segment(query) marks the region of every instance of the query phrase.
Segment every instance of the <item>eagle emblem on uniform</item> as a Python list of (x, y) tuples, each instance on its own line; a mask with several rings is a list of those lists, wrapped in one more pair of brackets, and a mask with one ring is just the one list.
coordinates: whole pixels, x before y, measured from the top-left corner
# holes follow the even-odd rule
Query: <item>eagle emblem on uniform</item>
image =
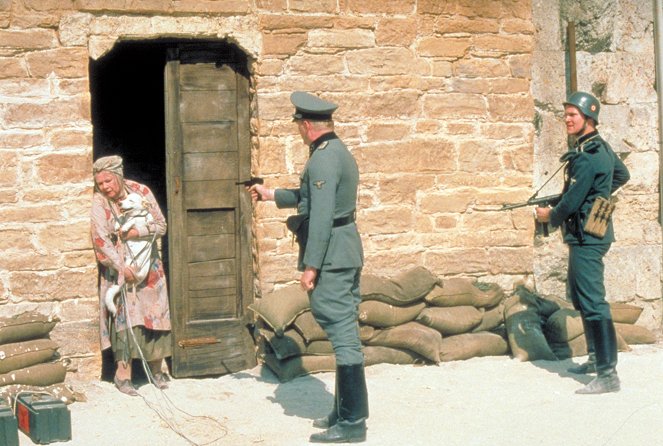
[(314, 181), (313, 183), (318, 189), (322, 189), (322, 188), (325, 183), (325, 181), (323, 180), (317, 180), (319, 181)]

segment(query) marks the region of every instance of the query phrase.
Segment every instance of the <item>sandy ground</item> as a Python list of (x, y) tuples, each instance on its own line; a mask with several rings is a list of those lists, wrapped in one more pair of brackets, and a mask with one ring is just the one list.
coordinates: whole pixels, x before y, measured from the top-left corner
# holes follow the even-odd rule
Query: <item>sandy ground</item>
[[(422, 445), (468, 446), (477, 445), (608, 446), (629, 445), (663, 445), (663, 344), (633, 347), (632, 352), (620, 353), (618, 370), (622, 381), (622, 389), (619, 393), (599, 395), (576, 395), (573, 391), (589, 381), (590, 377), (570, 375), (566, 371), (572, 360), (523, 362), (506, 357), (491, 357), (444, 363), (437, 366), (377, 365), (366, 368), (371, 416), (368, 421), (367, 446)], [(217, 378), (172, 380), (171, 388), (160, 394), (152, 385), (141, 386), (140, 397), (124, 396), (108, 382), (71, 383), (74, 389), (85, 393), (89, 401), (70, 404), (73, 439), (66, 444), (74, 446), (111, 445), (246, 445), (271, 446), (308, 444), (308, 436), (317, 431), (310, 425), (313, 419), (327, 414), (331, 406), (334, 377), (332, 373), (314, 374), (282, 384), (268, 368), (259, 366), (253, 369)], [(27, 436), (19, 432), (21, 446), (33, 444)]]

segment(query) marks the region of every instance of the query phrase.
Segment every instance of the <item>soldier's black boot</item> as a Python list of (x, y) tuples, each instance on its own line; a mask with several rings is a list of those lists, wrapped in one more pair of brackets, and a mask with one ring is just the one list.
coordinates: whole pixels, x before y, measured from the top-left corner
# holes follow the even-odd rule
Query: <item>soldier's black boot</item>
[(338, 418), (335, 424), (323, 432), (311, 435), (310, 441), (314, 443), (351, 443), (362, 442), (366, 440), (366, 419), (368, 415), (368, 398), (363, 364), (337, 366), (336, 372), (337, 394), (337, 410)]
[(592, 331), (583, 317), (582, 321), (584, 329), (584, 333), (587, 345), (588, 357), (587, 361), (577, 366), (571, 367), (567, 369), (568, 372), (576, 374), (587, 374), (596, 373), (596, 359), (594, 341), (594, 337)]
[(595, 342), (597, 377), (584, 387), (575, 392), (579, 394), (598, 394), (616, 392), (620, 390), (620, 381), (616, 371), (617, 359), (617, 346), (616, 335), (614, 325), (612, 319), (603, 319), (599, 321), (587, 321), (591, 327)]
[(327, 416), (313, 420), (313, 427), (323, 429), (327, 429), (331, 427), (337, 423), (338, 417), (338, 372), (336, 378), (335, 390), (333, 408), (331, 412)]

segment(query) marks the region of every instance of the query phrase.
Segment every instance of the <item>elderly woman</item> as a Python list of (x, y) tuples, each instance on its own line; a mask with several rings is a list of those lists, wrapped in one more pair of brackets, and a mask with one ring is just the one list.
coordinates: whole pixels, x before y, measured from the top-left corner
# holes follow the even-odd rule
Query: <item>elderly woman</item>
[[(117, 365), (114, 380), (115, 386), (123, 393), (134, 396), (138, 394), (131, 380), (131, 359), (142, 359), (147, 361), (155, 386), (161, 389), (168, 388), (168, 378), (162, 371), (163, 359), (171, 355), (171, 325), (166, 280), (162, 263), (155, 242), (151, 248), (151, 263), (148, 274), (144, 281), (136, 284), (135, 270), (125, 262), (125, 241), (133, 239), (145, 239), (155, 241), (166, 233), (166, 221), (150, 189), (136, 182), (124, 179), (122, 158), (118, 156), (109, 156), (98, 159), (93, 165), (94, 187), (91, 215), (91, 236), (100, 274), (99, 288), (100, 304), (100, 333), (102, 350), (111, 347)], [(117, 223), (121, 215), (119, 203), (128, 193), (136, 193), (143, 197), (151, 218), (148, 224), (130, 228), (126, 233), (119, 231)], [(112, 314), (104, 303), (106, 292), (114, 283), (123, 287), (116, 299), (116, 314)]]

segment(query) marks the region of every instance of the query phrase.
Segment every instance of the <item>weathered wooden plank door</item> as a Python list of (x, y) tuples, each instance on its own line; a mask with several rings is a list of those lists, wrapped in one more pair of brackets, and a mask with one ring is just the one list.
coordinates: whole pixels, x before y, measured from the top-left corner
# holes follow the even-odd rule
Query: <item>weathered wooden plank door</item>
[(219, 61), (219, 54), (211, 51), (182, 47), (170, 50), (165, 72), (166, 128), (170, 294), (174, 341), (171, 371), (175, 377), (200, 376), (233, 372), (252, 367), (256, 364), (254, 344), (247, 325), (250, 321), (247, 306), (253, 300), (253, 279), (251, 249), (251, 204), (249, 195), (237, 181), (249, 179), (250, 172), (249, 97), (248, 79), (229, 61)]

